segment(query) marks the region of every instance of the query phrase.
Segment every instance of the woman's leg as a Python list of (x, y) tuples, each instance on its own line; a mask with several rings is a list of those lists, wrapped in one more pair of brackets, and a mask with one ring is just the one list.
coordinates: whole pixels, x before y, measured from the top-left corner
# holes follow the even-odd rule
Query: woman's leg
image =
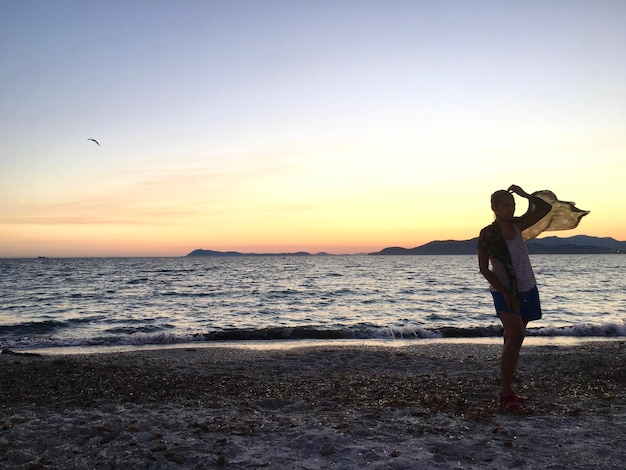
[(501, 359), (501, 396), (508, 396), (514, 394), (513, 385), (514, 374), (516, 369), (520, 351), (525, 335), (525, 326), (520, 315), (508, 312), (500, 312), (499, 317), (504, 328), (504, 344)]

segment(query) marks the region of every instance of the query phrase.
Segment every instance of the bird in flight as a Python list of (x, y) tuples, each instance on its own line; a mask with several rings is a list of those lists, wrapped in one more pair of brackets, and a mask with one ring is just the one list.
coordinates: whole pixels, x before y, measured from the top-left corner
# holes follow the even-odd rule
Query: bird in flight
[(97, 140), (96, 140), (92, 138), (90, 138), (86, 139), (94, 142), (99, 146), (100, 146), (100, 145)]

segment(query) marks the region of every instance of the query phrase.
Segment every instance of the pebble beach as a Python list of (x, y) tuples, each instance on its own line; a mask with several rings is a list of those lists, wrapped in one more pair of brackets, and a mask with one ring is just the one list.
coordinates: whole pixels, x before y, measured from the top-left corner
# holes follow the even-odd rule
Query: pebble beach
[(294, 348), (258, 349), (215, 347), (68, 355), (26, 354), (5, 350), (0, 356), (0, 467), (5, 469), (172, 468), (292, 469), (547, 468), (622, 468), (626, 457), (626, 341), (616, 340), (564, 345), (524, 345), (518, 370), (517, 391), (530, 397), (524, 414), (502, 413), (497, 404), (500, 345), (471, 343), (419, 344), (400, 347), (327, 345)]

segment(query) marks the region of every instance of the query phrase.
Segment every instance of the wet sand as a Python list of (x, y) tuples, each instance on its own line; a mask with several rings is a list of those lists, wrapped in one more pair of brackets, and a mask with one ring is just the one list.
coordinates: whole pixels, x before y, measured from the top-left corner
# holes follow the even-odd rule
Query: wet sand
[(517, 379), (517, 391), (530, 397), (525, 415), (503, 413), (497, 407), (499, 344), (418, 344), (400, 347), (370, 346), (323, 346), (269, 350), (218, 348), (190, 348), (81, 355), (42, 355), (0, 354), (0, 468), (48, 468), (206, 468), (351, 469), (374, 468), (410, 469), (423, 468), (622, 468), (626, 457), (626, 340), (564, 346), (524, 346)]

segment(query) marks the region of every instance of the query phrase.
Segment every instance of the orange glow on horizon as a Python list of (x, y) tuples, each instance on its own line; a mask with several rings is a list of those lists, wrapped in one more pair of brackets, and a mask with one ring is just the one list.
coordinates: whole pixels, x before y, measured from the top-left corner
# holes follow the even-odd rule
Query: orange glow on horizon
[[(45, 256), (49, 257), (152, 256), (183, 256), (196, 249), (207, 249), (219, 251), (236, 251), (246, 253), (281, 253), (305, 251), (310, 253), (327, 252), (333, 254), (348, 254), (376, 252), (391, 246), (412, 248), (437, 240), (467, 240), (476, 237), (481, 227), (489, 223), (489, 219), (481, 221), (481, 225), (467, 229), (446, 230), (434, 229), (385, 231), (384, 226), (377, 230), (346, 230), (340, 231), (320, 230), (310, 234), (273, 232), (269, 229), (255, 234), (248, 230), (233, 236), (221, 237), (205, 229), (205, 234), (186, 230), (182, 227), (170, 227), (70, 226), (48, 227), (44, 230), (33, 232), (20, 226), (5, 231), (5, 237), (11, 250), (4, 248), (0, 253), (0, 257), (28, 257)], [(621, 241), (626, 240), (626, 231), (616, 228), (612, 236), (601, 230), (597, 230), (584, 219), (577, 229), (565, 232), (546, 232), (539, 237), (552, 236), (567, 237), (580, 234), (602, 237), (609, 236)]]

